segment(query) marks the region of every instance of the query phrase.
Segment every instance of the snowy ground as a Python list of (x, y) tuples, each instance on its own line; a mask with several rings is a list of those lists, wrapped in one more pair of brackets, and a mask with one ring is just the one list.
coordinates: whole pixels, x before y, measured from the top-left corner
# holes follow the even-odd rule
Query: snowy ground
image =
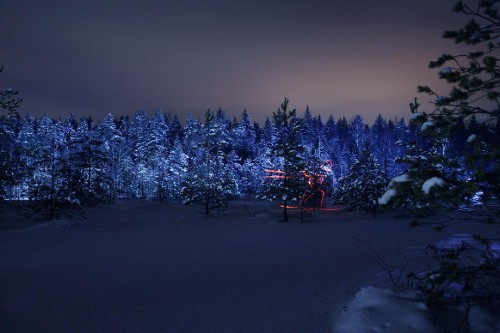
[(323, 211), (314, 213), (307, 223), (298, 223), (297, 218), (289, 223), (278, 223), (280, 210), (276, 206), (238, 202), (233, 202), (225, 215), (203, 216), (200, 209), (173, 204), (161, 206), (156, 203), (135, 201), (87, 210), (87, 221), (59, 221), (37, 224), (24, 221), (0, 205), (0, 332), (334, 332), (337, 321), (357, 292), (364, 286), (389, 287), (389, 281), (376, 263), (366, 257), (368, 244), (390, 261), (399, 259), (398, 248), (410, 254), (416, 253), (427, 244), (445, 240), (453, 234), (490, 233), (490, 226), (456, 225), (439, 233), (427, 228), (409, 228), (406, 221), (382, 216), (376, 218), (360, 213)]

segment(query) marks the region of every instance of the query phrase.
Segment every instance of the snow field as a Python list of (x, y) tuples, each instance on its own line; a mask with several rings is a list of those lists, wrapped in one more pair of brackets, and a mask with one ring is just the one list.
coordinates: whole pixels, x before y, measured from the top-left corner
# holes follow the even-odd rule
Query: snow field
[[(375, 319), (369, 311), (375, 312), (377, 294), (384, 309), (391, 311), (390, 302), (405, 300), (402, 295), (383, 290), (391, 285), (377, 264), (363, 255), (363, 240), (389, 258), (398, 248), (412, 250), (449, 238), (447, 234), (434, 232), (429, 229), (407, 227), (407, 221), (394, 219), (384, 216), (374, 219), (364, 214), (343, 212), (314, 212), (307, 223), (298, 223), (298, 216), (293, 216), (290, 223), (278, 223), (281, 211), (275, 204), (231, 202), (227, 213), (204, 217), (200, 209), (170, 203), (164, 206), (151, 202), (126, 202), (107, 207), (88, 209), (88, 221), (54, 221), (27, 228), (11, 229), (14, 216), (0, 215), (0, 226), (8, 222), (9, 228), (0, 228), (0, 327), (2, 332), (277, 332), (337, 332), (336, 328), (351, 329), (349, 318)], [(423, 323), (418, 318), (426, 318), (424, 307), (415, 304), (406, 306), (415, 325)], [(459, 234), (477, 233), (477, 227), (455, 226), (447, 232)], [(370, 324), (380, 330), (403, 326), (387, 320)], [(361, 289), (366, 286), (373, 286), (382, 289)], [(356, 295), (357, 302), (349, 305)]]

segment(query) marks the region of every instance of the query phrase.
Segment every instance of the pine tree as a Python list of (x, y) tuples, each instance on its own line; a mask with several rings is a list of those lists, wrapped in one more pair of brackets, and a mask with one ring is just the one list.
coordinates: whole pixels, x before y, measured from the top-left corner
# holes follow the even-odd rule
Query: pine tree
[(181, 196), (184, 204), (189, 205), (203, 204), (204, 208), (204, 212), (207, 216), (212, 208), (223, 209), (227, 204), (228, 199), (233, 195), (238, 195), (239, 193), (235, 174), (226, 166), (228, 157), (227, 150), (229, 143), (227, 139), (228, 133), (228, 122), (223, 112), (219, 110), (216, 117), (209, 109), (205, 114), (205, 121), (201, 133), (201, 140), (198, 145), (189, 147), (192, 149), (189, 158), (186, 176), (182, 183)]
[(387, 181), (380, 166), (376, 162), (373, 155), (365, 145), (359, 157), (351, 166), (347, 175), (338, 179), (338, 183), (333, 194), (334, 204), (343, 206), (348, 210), (364, 210), (366, 211), (374, 209), (379, 198), (382, 194), (387, 184)]
[(254, 161), (247, 159), (243, 162), (239, 168), (238, 173), (239, 173), (238, 180), (239, 187), (241, 194), (245, 197), (250, 198), (255, 197), (258, 193), (258, 191), (261, 181), (263, 175), (262, 172), (263, 169), (259, 160), (261, 155), (257, 155)]
[[(11, 88), (7, 88), (0, 91), (0, 108), (1, 108), (7, 111), (9, 115), (12, 114), (16, 114), (19, 106), (22, 101), (22, 99), (18, 97), (19, 91), (15, 90)], [(3, 70), (3, 66), (2, 65), (0, 68), (0, 74)]]
[[(18, 115), (17, 110), (22, 100), (22, 99), (17, 96), (20, 92), (11, 88), (0, 90), (0, 108), (7, 111), (7, 115), (1, 115), (0, 122), (0, 199), (2, 199), (5, 195), (6, 186), (15, 183), (12, 172), (10, 172), (8, 167), (12, 162), (16, 163), (19, 162), (11, 158), (14, 146), (14, 132), (12, 127), (14, 119), (13, 116)], [(2, 65), (0, 68), (0, 73), (4, 70)]]
[[(458, 55), (445, 54), (429, 64), (429, 68), (440, 68), (439, 77), (452, 85), (451, 92), (442, 96), (427, 86), (419, 86), (419, 91), (433, 96), (434, 109), (430, 112), (419, 112), (416, 102), (410, 104), (412, 115), (409, 125), (418, 127), (416, 134), (421, 137), (421, 145), (412, 148), (405, 159), (409, 167), (408, 172), (392, 181), (392, 187), (382, 196), (382, 201), (397, 202), (408, 193), (418, 193), (419, 197), (415, 196), (426, 204), (438, 205), (435, 210), (440, 213), (450, 211), (450, 219), (437, 226), (438, 230), (446, 226), (447, 222), (456, 223), (464, 210), (473, 213), (465, 216), (467, 221), (500, 222), (500, 136), (497, 128), (500, 118), (500, 66), (497, 59), (500, 46), (500, 17), (496, 0), (478, 0), (475, 5), (468, 5), (473, 1), (457, 1), (453, 10), (471, 18), (464, 28), (443, 33), (444, 38), (453, 40), (471, 50)], [(446, 312), (464, 312), (457, 329), (469, 324), (469, 316), (480, 305), (483, 312), (483, 305), (492, 313), (498, 314), (500, 294), (499, 256), (494, 249), (499, 243), (498, 235), (486, 238), (476, 235), (473, 241), (447, 248), (430, 247), (429, 259), (434, 260), (428, 272), (408, 277), (427, 296), (426, 303)], [(466, 122), (471, 122), (472, 132), (465, 142), (466, 147), (464, 151), (449, 153), (450, 147), (459, 147), (462, 143), (456, 141)], [(475, 196), (482, 205), (479, 209), (471, 204)], [(484, 133), (479, 127), (487, 129)], [(414, 224), (422, 223), (416, 220)]]
[(336, 137), (336, 133), (337, 131), (335, 121), (332, 115), (330, 115), (325, 125), (325, 140), (327, 141), (332, 140)]
[(390, 134), (388, 129), (388, 125), (386, 121), (380, 113), (379, 113), (371, 129), (371, 135), (373, 138), (373, 147), (374, 155), (376, 159), (382, 166), (385, 174), (388, 175), (388, 151), (391, 146), (386, 143), (388, 143)]
[(256, 154), (256, 135), (250, 119), (246, 110), (242, 112), (241, 120), (232, 130), (234, 139), (233, 142), (233, 149), (244, 162), (247, 159), (251, 159), (255, 158)]
[(310, 149), (314, 143), (315, 143), (317, 138), (317, 134), (316, 130), (314, 126), (314, 120), (311, 112), (309, 108), (309, 106), (307, 106), (302, 119), (303, 125), (302, 123), (301, 138), (301, 142), (307, 150), (308, 147)]
[(14, 118), (11, 116), (0, 115), (0, 202), (3, 198), (14, 195), (12, 190), (8, 192), (8, 188), (14, 189), (13, 188), (22, 176), (21, 170), (23, 161), (20, 157), (20, 153), (22, 153), (22, 149), (18, 149), (19, 147), (16, 141), (16, 135), (15, 131)]
[(301, 197), (299, 207), (304, 208), (311, 208), (315, 210), (318, 208), (323, 208), (325, 199), (332, 192), (331, 171), (331, 161), (326, 158), (322, 152), (321, 146), (317, 138), (318, 144), (305, 154), (305, 168), (302, 175), (307, 185)]
[(350, 124), (350, 132), (349, 130), (350, 138), (350, 150), (352, 154), (357, 156), (362, 152), (366, 145), (369, 141), (369, 135), (370, 135), (369, 131), (360, 115), (356, 115), (352, 120)]
[(165, 190), (166, 200), (176, 200), (180, 199), (181, 193), (181, 186), (184, 180), (186, 174), (188, 170), (188, 155), (184, 153), (183, 149), (182, 144), (179, 139), (176, 139), (173, 144), (172, 148), (169, 153), (166, 162), (165, 166), (166, 166), (165, 174), (163, 178), (163, 186), (162, 186)]
[(105, 117), (104, 121), (99, 123), (96, 130), (99, 134), (99, 136), (103, 141), (104, 150), (108, 158), (106, 159), (107, 163), (105, 166), (105, 172), (110, 176), (110, 191), (109, 196), (114, 201), (118, 198), (120, 193), (124, 192), (121, 180), (122, 173), (121, 172), (121, 166), (126, 158), (127, 150), (124, 136), (118, 128), (115, 120), (111, 113), (108, 113)]
[(169, 137), (171, 144), (177, 139), (182, 141), (184, 137), (184, 133), (181, 125), (177, 116), (178, 115), (174, 115), (172, 122), (170, 126)]
[(46, 210), (44, 216), (51, 220), (54, 218), (54, 207), (56, 198), (57, 174), (60, 167), (59, 159), (61, 154), (61, 149), (55, 127), (51, 119), (46, 114), (41, 120), (37, 121), (37, 126), (36, 139), (33, 152), (33, 177), (30, 186), (30, 190), (29, 194), (30, 200), (38, 209)]
[(264, 199), (277, 199), (282, 201), (283, 211), (283, 222), (289, 222), (288, 209), (288, 204), (292, 201), (299, 201), (307, 185), (304, 181), (302, 174), (305, 169), (305, 162), (302, 155), (305, 150), (299, 141), (300, 137), (301, 124), (300, 120), (296, 118), (296, 109), (290, 110), (288, 108), (289, 100), (285, 98), (279, 109), (273, 113), (273, 122), (276, 133), (276, 140), (268, 153), (273, 169), (272, 174), (265, 178), (260, 197)]
[(457, 202), (462, 202), (463, 198), (455, 191), (446, 193), (444, 185), (453, 183), (459, 169), (458, 163), (447, 155), (447, 138), (431, 138), (425, 135), (429, 129), (421, 122), (422, 114), (419, 110), (420, 104), (416, 101), (410, 104), (412, 115), (408, 138), (398, 144), (405, 145), (405, 156), (396, 158), (396, 162), (403, 164), (405, 168), (403, 173), (393, 178), (389, 184), (386, 192), (380, 203), (397, 209), (402, 208), (404, 213), (422, 216), (427, 216), (434, 213), (439, 209), (449, 206), (448, 200), (453, 199)]
[(118, 149), (117, 182), (116, 186), (117, 198), (121, 199), (138, 198), (138, 180), (135, 174), (136, 170), (134, 162), (134, 146), (136, 137), (132, 134), (133, 128), (129, 116), (120, 117), (120, 118), (117, 122), (117, 129), (121, 137), (119, 142), (116, 148)]
[(346, 143), (349, 141), (350, 129), (349, 125), (346, 118), (344, 117), (343, 117), (338, 119), (336, 124), (335, 127), (336, 133), (336, 137), (342, 142)]
[(148, 162), (151, 156), (151, 145), (149, 145), (149, 120), (145, 110), (139, 110), (134, 115), (133, 121), (130, 128), (130, 142), (132, 149), (132, 160), (134, 164), (133, 174), (134, 178), (135, 196), (145, 199), (151, 196), (155, 188), (154, 179), (154, 174)]
[(32, 212), (42, 214), (39, 217), (45, 218), (51, 220), (63, 216), (80, 217), (84, 216), (75, 190), (72, 186), (71, 171), (69, 163), (69, 159), (68, 148), (64, 134), (64, 128), (61, 121), (54, 121), (47, 116), (45, 116), (37, 122), (37, 130), (35, 134), (35, 142), (32, 152), (31, 157), (33, 165), (30, 169), (31, 175), (29, 183), (29, 195)]
[(109, 202), (111, 199), (110, 195), (111, 179), (109, 175), (105, 172), (107, 163), (109, 164), (103, 141), (94, 127), (92, 117), (80, 119), (75, 136), (75, 140), (71, 143), (69, 159), (72, 169), (72, 189), (83, 206), (93, 206), (103, 202)]
[(171, 147), (169, 139), (169, 127), (165, 120), (164, 116), (160, 110), (157, 110), (150, 121), (148, 131), (148, 143), (149, 157), (147, 163), (148, 167), (152, 172), (152, 177), (155, 184), (155, 188), (153, 192), (155, 197), (162, 202), (166, 199), (166, 187), (164, 181), (166, 174), (166, 168), (168, 167), (165, 162)]
[(16, 182), (18, 189), (16, 199), (24, 198), (28, 198), (31, 184), (31, 182), (36, 165), (34, 157), (35, 148), (37, 141), (35, 133), (35, 119), (27, 114), (26, 116), (21, 119), (21, 124), (20, 129), (15, 140), (15, 145), (20, 153), (18, 159), (22, 171)]
[[(471, 48), (470, 52), (457, 55), (445, 54), (428, 64), (430, 68), (440, 68), (439, 77), (453, 86), (447, 95), (441, 95), (427, 86), (419, 86), (418, 91), (433, 96), (435, 109), (428, 113), (416, 111), (413, 103), (412, 126), (418, 126), (428, 144), (424, 148), (428, 154), (425, 159), (419, 158), (409, 167), (415, 169), (425, 178), (424, 183), (433, 179), (441, 179), (440, 185), (432, 188), (441, 192), (440, 199), (452, 210), (471, 203), (472, 198), (479, 196), (484, 206), (490, 210), (491, 214), (483, 218), (497, 220), (500, 215), (500, 138), (495, 128), (500, 118), (500, 65), (497, 58), (497, 53), (500, 46), (498, 39), (500, 35), (500, 16), (497, 9), (497, 1), (481, 0), (475, 6), (469, 5), (464, 1), (457, 1), (453, 9), (457, 13), (465, 14), (471, 18), (464, 28), (453, 31), (445, 31), (443, 37)], [(449, 147), (450, 140), (467, 122), (475, 119), (488, 129), (488, 134), (473, 133), (467, 140), (468, 149), (459, 156), (452, 158), (443, 158), (443, 151)], [(423, 186), (423, 184), (413, 183), (414, 186)]]
[[(403, 171), (401, 164), (395, 162), (398, 158), (404, 155), (405, 149), (402, 144), (407, 138), (402, 135), (398, 136), (396, 126), (392, 120), (386, 121), (379, 113), (371, 129), (371, 136), (373, 145), (371, 149), (377, 162), (381, 167), (386, 178), (391, 178), (397, 176)], [(398, 140), (402, 140), (399, 143)]]

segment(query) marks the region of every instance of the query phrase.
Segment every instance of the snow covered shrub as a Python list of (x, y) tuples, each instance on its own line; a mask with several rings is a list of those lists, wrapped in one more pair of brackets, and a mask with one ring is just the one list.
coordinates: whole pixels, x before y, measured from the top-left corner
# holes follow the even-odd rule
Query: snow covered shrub
[(457, 184), (461, 169), (459, 163), (454, 159), (450, 157), (450, 147), (449, 140), (439, 138), (429, 137), (429, 132), (433, 126), (425, 113), (418, 112), (419, 103), (415, 102), (410, 104), (413, 114), (410, 121), (413, 131), (413, 136), (407, 144), (405, 156), (396, 159), (407, 168), (404, 173), (393, 178), (382, 196), (378, 200), (379, 204), (389, 208), (398, 209), (407, 214), (419, 216), (427, 216), (439, 209), (455, 207), (462, 198), (458, 190)]
[(364, 149), (361, 154), (360, 158), (350, 167), (348, 175), (338, 179), (338, 183), (333, 194), (333, 200), (334, 204), (343, 206), (349, 210), (368, 210), (372, 209), (381, 195), (382, 195), (387, 184), (387, 181), (380, 168), (376, 163), (374, 158), (368, 149)]
[(427, 271), (420, 273), (410, 273), (407, 277), (414, 288), (423, 292), (426, 298), (427, 305), (436, 313), (455, 313), (458, 330), (463, 328), (459, 326), (465, 325), (473, 308), (479, 308), (487, 313), (497, 314), (490, 321), (498, 321), (500, 306), (500, 244), (495, 242), (476, 236), (457, 242), (449, 242), (445, 244), (431, 245), (426, 251), (427, 256), (431, 259), (431, 268)]
[(238, 185), (234, 173), (226, 166), (222, 162), (222, 157), (213, 157), (218, 163), (213, 162), (214, 166), (207, 166), (207, 164), (196, 164), (191, 162), (187, 169), (187, 174), (181, 183), (180, 196), (183, 204), (194, 206), (200, 204), (205, 205), (205, 213), (208, 214), (210, 209), (214, 208), (221, 210), (227, 206), (227, 201), (239, 195)]

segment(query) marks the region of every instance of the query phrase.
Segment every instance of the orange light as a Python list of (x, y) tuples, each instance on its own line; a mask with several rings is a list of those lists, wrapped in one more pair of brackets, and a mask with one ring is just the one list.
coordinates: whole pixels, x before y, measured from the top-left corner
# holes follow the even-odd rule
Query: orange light
[[(309, 201), (315, 194), (319, 193), (321, 196), (320, 205), (320, 209), (323, 209), (325, 192), (324, 190), (320, 188), (323, 184), (325, 175), (321, 174), (308, 174), (307, 170), (302, 171), (302, 176), (305, 178), (309, 188), (305, 190), (297, 207), (289, 206), (292, 208), (307, 208), (302, 206)], [(280, 170), (265, 169), (264, 171), (273, 174), (264, 176), (264, 178), (281, 179), (292, 178), (291, 176), (287, 176), (284, 171)], [(320, 169), (326, 172), (331, 173), (333, 168), (333, 164), (331, 160), (326, 160), (321, 164)]]
[(285, 174), (285, 172), (280, 170), (272, 170), (266, 169), (264, 170), (265, 172), (276, 173)]
[(291, 178), (291, 176), (283, 176), (275, 175), (271, 175), (269, 176), (264, 176), (264, 178), (269, 178), (280, 179)]

